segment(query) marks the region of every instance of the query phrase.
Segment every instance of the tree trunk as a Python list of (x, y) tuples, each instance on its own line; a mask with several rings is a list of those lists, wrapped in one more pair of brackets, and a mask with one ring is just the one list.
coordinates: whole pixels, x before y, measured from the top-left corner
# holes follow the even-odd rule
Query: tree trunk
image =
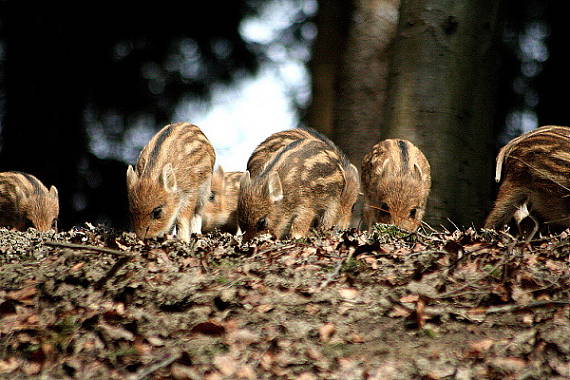
[(313, 81), (312, 85), (313, 101), (308, 111), (307, 120), (308, 125), (323, 132), (332, 138), (347, 154), (353, 163), (359, 167), (363, 156), (380, 138), (379, 122), (382, 118), (386, 90), (390, 47), (396, 31), (398, 14), (399, 0), (321, 0), (316, 21), (319, 33), (313, 48), (313, 56), (310, 66)]
[(337, 98), (337, 84), (342, 55), (346, 42), (346, 37), (350, 16), (352, 12), (352, 6), (351, 1), (341, 0), (320, 0), (319, 5), (319, 10), (315, 20), (318, 29), (318, 33), (313, 46), (312, 57), (309, 65), (312, 81), (312, 101), (306, 116), (306, 124), (320, 131), (329, 136), (333, 135), (336, 102)]
[(499, 34), (498, 21), (500, 0), (403, 0), (400, 10), (400, 20), (394, 48), (385, 117), (385, 125), (382, 131), (382, 138), (404, 138), (414, 142), (426, 155), (432, 167), (432, 190), (428, 203), (427, 220), (431, 225), (447, 224), (448, 219), (459, 225), (481, 224), (490, 205), (494, 167), (493, 136), (496, 72), (497, 67), (496, 46)]
[(383, 117), (389, 68), (389, 56), (397, 25), (399, 0), (354, 0), (354, 9), (350, 21), (348, 39), (344, 51), (338, 80), (337, 105), (335, 109), (335, 123), (332, 139), (346, 152), (353, 163), (359, 167), (364, 156), (380, 138), (380, 121)]
[[(83, 107), (86, 97), (83, 76), (89, 74), (81, 71), (82, 43), (71, 34), (65, 34), (60, 26), (64, 11), (50, 5), (34, 12), (17, 6), (6, 9), (12, 17), (6, 17), (5, 32), (6, 59), (5, 68), (6, 108), (2, 131), (1, 170), (16, 170), (34, 174), (48, 187), (54, 185), (59, 188), (60, 218), (69, 222), (74, 208), (74, 197), (81, 184), (77, 168), (86, 158), (86, 138), (83, 127)], [(17, 22), (24, 19), (27, 14), (28, 23)]]

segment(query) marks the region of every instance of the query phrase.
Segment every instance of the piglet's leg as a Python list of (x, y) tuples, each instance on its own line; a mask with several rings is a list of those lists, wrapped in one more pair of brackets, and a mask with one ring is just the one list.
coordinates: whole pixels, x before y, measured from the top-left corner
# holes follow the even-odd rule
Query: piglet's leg
[(201, 234), (202, 218), (202, 216), (200, 215), (195, 215), (197, 214), (193, 215), (190, 221), (190, 233), (194, 233)]
[(181, 240), (187, 242), (189, 242), (190, 238), (190, 225), (189, 220), (180, 216), (179, 215), (179, 219), (177, 221), (177, 237)]
[(292, 239), (302, 238), (307, 236), (312, 225), (313, 221), (318, 215), (314, 211), (309, 209), (304, 208), (299, 210), (295, 218), (291, 224), (291, 226), (289, 234)]
[(180, 212), (177, 219), (178, 235), (181, 240), (188, 242), (190, 239), (190, 234), (195, 231), (192, 230), (193, 227), (192, 222), (195, 201), (189, 200), (185, 206)]
[(507, 178), (506, 178), (504, 182), (501, 184), (494, 207), (488, 216), (485, 223), (485, 228), (501, 228), (508, 223), (515, 214), (519, 208), (526, 200), (529, 192), (526, 188), (518, 186)]

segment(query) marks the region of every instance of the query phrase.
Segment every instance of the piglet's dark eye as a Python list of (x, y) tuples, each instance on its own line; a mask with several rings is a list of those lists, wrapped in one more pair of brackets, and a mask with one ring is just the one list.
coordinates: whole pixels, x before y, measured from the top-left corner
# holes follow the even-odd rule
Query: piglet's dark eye
[(411, 209), (409, 214), (410, 218), (416, 218), (417, 213), (417, 209), (416, 208), (412, 208), (414, 209)]
[(30, 228), (34, 227), (34, 225), (32, 221), (28, 218), (26, 218), (24, 222), (24, 229), (26, 229), (26, 230)]
[(157, 206), (159, 207), (154, 208), (151, 213), (151, 218), (155, 220), (158, 219), (160, 219), (162, 216), (162, 206)]
[(267, 221), (265, 217), (263, 217), (259, 219), (256, 225), (256, 230), (258, 231), (262, 231), (266, 229), (267, 229)]
[(214, 201), (216, 197), (216, 193), (212, 191), (210, 194), (209, 199), (209, 201)]
[(390, 213), (390, 209), (386, 202), (382, 202), (379, 207), (378, 210), (379, 214), (382, 215), (387, 215)]

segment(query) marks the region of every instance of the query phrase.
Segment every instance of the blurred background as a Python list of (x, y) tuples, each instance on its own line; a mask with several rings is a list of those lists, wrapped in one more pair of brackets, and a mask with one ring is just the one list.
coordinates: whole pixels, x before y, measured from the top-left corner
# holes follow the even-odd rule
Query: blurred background
[(366, 152), (381, 138), (406, 137), (423, 149), (432, 165), (433, 188), (427, 220), (435, 225), (450, 220), (462, 225), (480, 225), (494, 197), (494, 158), (499, 147), (516, 135), (544, 124), (569, 125), (564, 92), (568, 87), (566, 2), (530, 0), (244, 0), (196, 2), (183, 9), (176, 3), (141, 4), (91, 2), (26, 4), (13, 0), (0, 1), (0, 170), (20, 170), (36, 175), (45, 185), (57, 185), (60, 196), (60, 227), (65, 228), (88, 221), (128, 229), (125, 175), (127, 165), (135, 163), (139, 152), (158, 129), (171, 122), (188, 121), (198, 125), (214, 145), (219, 163), (226, 170), (244, 170), (247, 158), (256, 145), (273, 132), (304, 125), (319, 129), (339, 144), (357, 166)]

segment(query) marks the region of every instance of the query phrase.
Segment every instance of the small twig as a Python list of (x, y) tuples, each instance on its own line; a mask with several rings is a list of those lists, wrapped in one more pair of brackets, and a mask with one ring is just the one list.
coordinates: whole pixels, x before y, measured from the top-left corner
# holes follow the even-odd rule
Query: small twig
[(168, 356), (162, 360), (155, 363), (155, 364), (151, 365), (146, 368), (139, 371), (135, 374), (129, 377), (130, 380), (143, 380), (154, 372), (171, 364), (175, 361), (180, 357), (180, 353), (170, 356)]
[(485, 314), (509, 312), (530, 308), (540, 307), (548, 305), (570, 305), (570, 300), (546, 300), (533, 302), (525, 305), (509, 305), (503, 306), (491, 307), (485, 310)]
[(333, 278), (337, 276), (343, 264), (350, 259), (353, 255), (355, 251), (354, 249), (351, 249), (348, 255), (339, 262), (332, 273), (328, 276), (326, 281), (325, 281), (319, 286), (319, 290), (321, 290), (325, 288), (333, 279)]
[(508, 259), (504, 258), (496, 265), (489, 271), (483, 275), (473, 280), (468, 282), (462, 286), (458, 288), (437, 296), (434, 298), (441, 299), (449, 297), (455, 296), (459, 293), (465, 289), (490, 276), (501, 266), (507, 263)]
[(109, 248), (89, 245), (66, 243), (48, 240), (44, 242), (44, 244), (50, 246), (67, 248), (74, 249), (81, 249), (90, 251), (94, 251), (112, 254), (117, 256), (128, 257), (132, 256), (129, 253)]
[(281, 245), (272, 247), (258, 252), (253, 256), (251, 257), (257, 257), (268, 253), (271, 252), (279, 250), (285, 250), (296, 247), (298, 245), (294, 244), (291, 244), (287, 245)]

